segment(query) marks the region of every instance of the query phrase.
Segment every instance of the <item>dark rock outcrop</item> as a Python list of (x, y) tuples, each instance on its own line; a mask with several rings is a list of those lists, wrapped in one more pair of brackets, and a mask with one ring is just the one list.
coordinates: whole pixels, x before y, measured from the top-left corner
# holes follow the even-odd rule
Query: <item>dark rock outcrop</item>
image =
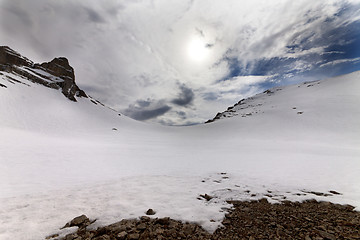
[(87, 96), (84, 91), (79, 88), (75, 83), (75, 78), (74, 69), (70, 66), (67, 58), (63, 57), (58, 57), (60, 58), (55, 58), (51, 61), (40, 64), (36, 64), (33, 66), (37, 69), (40, 69), (45, 71), (49, 73), (54, 76), (58, 77), (64, 81), (56, 83), (61, 87), (62, 91), (63, 94), (69, 99), (73, 101), (76, 101), (75, 96), (80, 97), (87, 97)]
[(65, 225), (63, 228), (71, 227), (76, 226), (80, 228), (81, 230), (81, 228), (85, 228), (91, 224), (91, 222), (87, 216), (86, 215), (83, 215), (76, 217)]
[(149, 209), (146, 211), (146, 215), (155, 215), (156, 213), (153, 209)]
[(23, 77), (33, 82), (44, 85), (44, 86), (55, 89), (61, 89), (62, 93), (69, 99), (73, 101), (77, 101), (75, 97), (87, 97), (84, 91), (77, 86), (75, 82), (75, 76), (74, 69), (70, 65), (68, 60), (64, 57), (54, 58), (52, 61), (39, 64), (35, 64), (31, 61), (10, 48), (6, 46), (0, 46), (0, 71), (4, 71), (14, 73)]
[(6, 69), (11, 69), (9, 68), (13, 65), (20, 66), (24, 66), (31, 67), (33, 66), (33, 62), (26, 58), (22, 56), (18, 53), (10, 48), (6, 46), (0, 46), (0, 70), (2, 71), (6, 71)]
[(52, 61), (39, 64), (35, 64), (36, 69), (37, 68), (46, 69), (46, 71), (53, 75), (61, 78), (64, 79), (68, 78), (69, 79), (75, 80), (74, 70), (69, 64), (68, 59), (67, 59), (64, 57), (60, 57), (58, 58), (54, 58)]
[[(59, 238), (62, 240), (75, 240), (84, 239), (103, 240), (120, 239), (124, 240), (151, 239), (191, 239), (195, 240), (206, 239), (211, 239), (211, 235), (198, 225), (191, 223), (184, 223), (168, 218), (151, 218), (143, 215), (140, 219), (125, 219), (110, 225), (93, 230), (89, 230), (85, 228), (81, 228), (75, 233), (68, 234), (63, 238)], [(46, 239), (58, 239), (59, 234), (54, 234), (55, 238), (50, 236)]]
[(243, 105), (245, 100), (246, 99), (241, 99), (240, 101), (236, 103), (232, 106), (228, 107), (226, 111), (222, 112), (218, 112), (214, 118), (212, 119), (207, 120), (205, 123), (205, 124), (214, 122), (215, 121), (221, 119), (221, 118), (226, 116), (226, 113), (232, 113), (237, 112), (233, 110), (234, 108), (235, 107), (239, 105)]

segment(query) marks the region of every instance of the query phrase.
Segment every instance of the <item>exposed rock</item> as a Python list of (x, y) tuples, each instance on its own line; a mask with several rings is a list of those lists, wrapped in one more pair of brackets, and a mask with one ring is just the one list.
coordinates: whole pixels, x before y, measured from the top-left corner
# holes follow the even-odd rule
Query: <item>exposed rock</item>
[(140, 216), (140, 220), (143, 222), (149, 222), (150, 221), (150, 217), (146, 216), (142, 216), (141, 218)]
[[(271, 204), (265, 198), (257, 201), (229, 201), (235, 207), (229, 211), (222, 223), (223, 227), (218, 228), (212, 235), (196, 224), (190, 223), (184, 223), (168, 218), (150, 218), (146, 216), (141, 217), (140, 220), (134, 219), (125, 219), (111, 225), (99, 228), (95, 230), (80, 229), (75, 233), (69, 234), (60, 240), (105, 240), (114, 239), (127, 240), (131, 239), (135, 240), (140, 239), (185, 239), (208, 240), (212, 239), (216, 240), (235, 239), (272, 239), (311, 240), (320, 239), (324, 240), (343, 239), (360, 239), (360, 213), (352, 210), (349, 205), (326, 204), (313, 200), (309, 200), (302, 203), (296, 202), (285, 201), (281, 204)], [(88, 221), (82, 216), (81, 216), (70, 221), (76, 224), (80, 224)]]
[(22, 56), (18, 53), (7, 46), (0, 46), (0, 70), (2, 71), (11, 70), (11, 66), (13, 65), (20, 66), (24, 66), (31, 67), (33, 66), (33, 62), (26, 58)]
[(125, 239), (128, 234), (126, 233), (128, 232), (123, 231), (119, 233), (119, 235), (118, 233), (116, 237), (119, 239)]
[(47, 240), (48, 239), (55, 238), (59, 236), (59, 234), (55, 234), (51, 235), (45, 238)]
[(51, 61), (40, 64), (35, 64), (27, 58), (22, 56), (18, 53), (10, 48), (6, 46), (0, 46), (0, 71), (10, 72), (21, 76), (33, 82), (44, 85), (44, 86), (55, 89), (61, 89), (62, 93), (69, 99), (73, 101), (77, 101), (75, 97), (87, 97), (84, 91), (77, 86), (75, 82), (75, 78), (74, 69), (69, 65), (69, 61), (65, 57), (55, 58)]
[(262, 93), (269, 94), (269, 95), (273, 93), (275, 93), (270, 90), (267, 90)]
[(149, 209), (146, 211), (146, 215), (155, 215), (156, 213), (153, 209)]
[(76, 226), (80, 228), (83, 228), (91, 224), (90, 220), (89, 219), (86, 215), (83, 215), (76, 217), (64, 226), (63, 228), (71, 227)]
[(134, 234), (130, 234), (128, 238), (130, 240), (136, 240), (140, 238), (140, 235), (137, 233), (132, 233)]
[(203, 194), (205, 195), (199, 195), (207, 201), (211, 201), (209, 200), (213, 199), (213, 197), (207, 194)]
[(136, 228), (136, 229), (141, 231), (146, 229), (147, 227), (145, 223), (140, 223)]
[(312, 240), (310, 236), (308, 235), (306, 235), (305, 238), (305, 240)]
[(184, 234), (187, 235), (191, 235), (193, 232), (194, 234), (195, 228), (193, 225), (188, 224), (186, 225), (185, 226), (183, 230)]
[(75, 80), (74, 70), (69, 64), (69, 62), (67, 58), (63, 57), (58, 57), (60, 58), (54, 58), (52, 61), (43, 63), (39, 65), (40, 64), (35, 64), (35, 68), (44, 69), (49, 73), (55, 76), (59, 77), (63, 79), (69, 78), (70, 79)]
[[(229, 117), (236, 116), (238, 111), (234, 110), (234, 108), (239, 105), (244, 105), (246, 101), (246, 99), (242, 99), (236, 103), (232, 106), (228, 107), (226, 111), (222, 112), (218, 112), (214, 118), (207, 121), (204, 123), (210, 123), (225, 117)], [(243, 117), (250, 116), (253, 114), (247, 114), (249, 115), (244, 114)], [(253, 98), (248, 98), (248, 100), (251, 100)], [(241, 109), (243, 109), (242, 107)]]
[[(338, 219), (353, 219), (359, 226), (360, 222), (360, 213), (346, 210), (344, 205), (344, 209), (340, 210), (335, 204), (323, 204), (314, 200), (309, 200), (302, 203), (286, 201), (282, 204), (270, 204), (266, 199), (258, 201), (244, 202), (236, 201), (228, 202), (234, 204), (234, 209), (230, 211), (223, 223), (225, 227), (217, 229), (213, 236), (218, 236), (212, 239), (249, 239), (249, 235), (256, 239), (304, 239), (308, 240), (315, 239), (354, 239), (349, 236), (359, 233), (355, 226), (351, 227), (346, 227), (345, 222), (340, 223)], [(244, 207), (250, 209), (249, 211), (243, 211)], [(226, 219), (227, 224), (224, 223)]]
[(64, 240), (79, 240), (79, 238), (78, 234), (74, 233), (75, 234), (69, 234), (66, 236), (65, 236)]
[(164, 217), (166, 218), (160, 218), (156, 220), (156, 224), (157, 223), (161, 225), (168, 225), (170, 221), (170, 218), (168, 217)]
[(313, 191), (307, 191), (303, 190), (302, 192), (316, 195), (317, 196), (326, 196), (324, 197), (332, 196), (332, 194), (319, 192)]
[(79, 226), (89, 224), (90, 222), (89, 218), (85, 215), (80, 215), (82, 216), (79, 216), (75, 218), (70, 222), (70, 226)]
[[(111, 240), (111, 237), (108, 235), (103, 235), (101, 236), (95, 239), (98, 240)], [(81, 237), (80, 239), (76, 239), (79, 240), (83, 240)]]
[(318, 230), (319, 235), (325, 239), (326, 240), (336, 240), (336, 237), (332, 234), (328, 233), (324, 231)]
[(74, 70), (69, 64), (69, 62), (67, 58), (63, 57), (58, 57), (60, 58), (54, 58), (52, 61), (34, 65), (34, 68), (43, 70), (55, 76), (60, 78), (64, 81), (62, 82), (58, 82), (58, 84), (61, 88), (62, 89), (62, 93), (69, 99), (73, 101), (76, 101), (75, 96), (82, 97), (87, 97), (87, 96), (84, 91), (81, 90), (75, 83), (75, 77)]

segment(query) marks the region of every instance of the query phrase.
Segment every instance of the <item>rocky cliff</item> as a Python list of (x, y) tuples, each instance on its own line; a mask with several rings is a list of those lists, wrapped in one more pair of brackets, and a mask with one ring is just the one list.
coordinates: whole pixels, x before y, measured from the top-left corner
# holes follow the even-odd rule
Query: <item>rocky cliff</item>
[(0, 46), (0, 71), (4, 71), (10, 73), (16, 74), (33, 82), (44, 85), (44, 86), (55, 89), (61, 89), (62, 93), (69, 99), (73, 101), (77, 101), (75, 97), (87, 97), (84, 91), (77, 86), (75, 82), (75, 78), (74, 69), (69, 65), (69, 61), (65, 57), (54, 58), (52, 61), (39, 64), (33, 62), (10, 48), (6, 46)]

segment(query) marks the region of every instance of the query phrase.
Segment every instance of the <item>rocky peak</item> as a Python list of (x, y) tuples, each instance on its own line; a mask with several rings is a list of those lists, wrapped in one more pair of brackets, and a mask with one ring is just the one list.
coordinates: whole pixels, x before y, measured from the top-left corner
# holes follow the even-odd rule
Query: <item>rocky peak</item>
[(52, 61), (39, 64), (35, 64), (35, 68), (42, 68), (46, 70), (48, 72), (53, 75), (61, 78), (65, 80), (67, 78), (72, 79), (75, 83), (75, 77), (74, 70), (69, 64), (69, 62), (67, 58), (63, 57), (58, 57), (60, 58), (54, 58)]
[(68, 59), (64, 57), (54, 58), (52, 61), (39, 64), (37, 63), (35, 64), (31, 61), (10, 48), (6, 46), (0, 46), (0, 71), (10, 72), (21, 76), (31, 81), (36, 83), (41, 84), (47, 87), (57, 89), (61, 89), (63, 94), (69, 99), (73, 101), (77, 101), (75, 97), (87, 97), (84, 91), (83, 91), (76, 85), (75, 80), (75, 76), (74, 69), (70, 65)]
[(9, 67), (13, 65), (20, 66), (25, 66), (29, 67), (33, 66), (33, 62), (19, 54), (19, 53), (6, 46), (0, 46), (0, 70), (4, 71), (5, 70), (11, 68)]
[(82, 97), (87, 97), (87, 96), (84, 91), (83, 91), (76, 85), (75, 81), (75, 77), (74, 70), (69, 64), (69, 62), (67, 58), (63, 57), (58, 57), (60, 58), (54, 58), (52, 61), (34, 65), (34, 68), (39, 69), (40, 69), (49, 73), (54, 76), (61, 78), (64, 81), (56, 83), (62, 88), (62, 93), (68, 98), (73, 101), (77, 101), (76, 100), (75, 96)]

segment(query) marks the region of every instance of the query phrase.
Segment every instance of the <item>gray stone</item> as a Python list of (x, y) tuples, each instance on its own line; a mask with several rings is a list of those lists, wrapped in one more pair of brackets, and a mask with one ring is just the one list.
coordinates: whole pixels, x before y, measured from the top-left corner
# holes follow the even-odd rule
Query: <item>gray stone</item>
[(324, 231), (318, 230), (319, 235), (325, 239), (328, 240), (336, 240), (336, 237), (332, 234), (328, 233)]
[(121, 240), (126, 238), (127, 234), (128, 236), (127, 232), (123, 231), (121, 232), (118, 234), (117, 233), (117, 238)]
[(157, 223), (161, 225), (169, 225), (170, 219), (169, 217), (164, 217), (166, 218), (160, 218), (156, 220), (156, 224)]
[(141, 223), (136, 227), (138, 230), (142, 230), (141, 231), (146, 229), (147, 227), (145, 223)]
[(74, 226), (78, 226), (79, 227), (84, 225), (88, 225), (90, 222), (89, 218), (84, 215), (80, 215), (82, 216), (79, 216), (73, 219), (70, 223), (70, 227)]
[(146, 211), (146, 215), (155, 215), (156, 213), (153, 209), (149, 209)]
[(132, 233), (134, 234), (130, 234), (128, 237), (129, 240), (136, 240), (140, 238), (140, 235), (137, 233)]

